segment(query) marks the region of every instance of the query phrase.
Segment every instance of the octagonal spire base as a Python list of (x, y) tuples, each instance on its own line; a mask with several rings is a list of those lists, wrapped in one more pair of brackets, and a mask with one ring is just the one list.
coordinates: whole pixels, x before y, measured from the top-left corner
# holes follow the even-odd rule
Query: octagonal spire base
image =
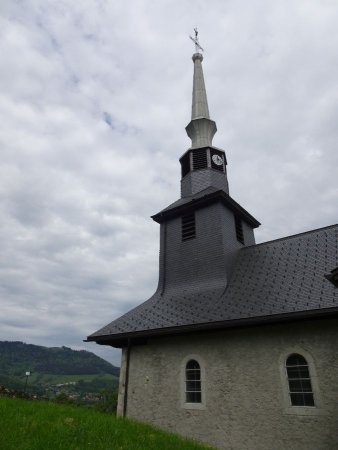
[(212, 120), (202, 117), (198, 118), (192, 120), (186, 127), (186, 131), (192, 142), (191, 148), (197, 148), (209, 146), (212, 146), (212, 140), (217, 130), (216, 123)]

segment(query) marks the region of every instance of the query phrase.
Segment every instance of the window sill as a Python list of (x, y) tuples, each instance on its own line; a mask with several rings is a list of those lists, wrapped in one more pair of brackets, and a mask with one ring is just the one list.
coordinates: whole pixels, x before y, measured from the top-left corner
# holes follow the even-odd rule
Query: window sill
[(181, 406), (185, 409), (196, 410), (205, 410), (206, 408), (205, 404), (201, 403), (185, 403)]
[(309, 416), (314, 416), (323, 415), (327, 414), (323, 411), (323, 409), (313, 406), (290, 406), (284, 409), (284, 414), (290, 415)]

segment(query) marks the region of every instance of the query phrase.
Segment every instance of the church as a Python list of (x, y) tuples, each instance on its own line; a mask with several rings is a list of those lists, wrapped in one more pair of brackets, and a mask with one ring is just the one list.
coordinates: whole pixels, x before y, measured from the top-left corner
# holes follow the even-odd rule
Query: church
[(159, 280), (157, 290), (151, 298), (89, 336), (86, 340), (122, 349), (118, 414), (146, 422), (225, 450), (333, 450), (338, 448), (338, 224), (256, 245), (254, 231), (261, 223), (229, 195), (226, 153), (212, 144), (217, 124), (210, 118), (202, 66), (203, 54), (196, 37), (196, 51), (192, 57), (194, 65), (192, 115), (186, 130), (192, 145), (179, 159), (181, 167), (181, 198), (151, 217), (160, 227)]

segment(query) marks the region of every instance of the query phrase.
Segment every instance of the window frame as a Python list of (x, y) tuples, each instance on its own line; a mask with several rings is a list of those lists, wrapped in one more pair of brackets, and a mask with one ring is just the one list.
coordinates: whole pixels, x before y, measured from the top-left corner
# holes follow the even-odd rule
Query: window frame
[[(318, 382), (318, 379), (313, 357), (309, 352), (297, 346), (298, 347), (293, 347), (284, 352), (280, 355), (279, 364), (283, 398), (284, 414), (299, 415), (319, 415), (324, 414)], [(298, 354), (306, 360), (309, 372), (314, 402), (314, 406), (305, 406), (292, 405), (290, 394), (289, 380), (286, 365), (287, 359), (293, 354)]]
[[(196, 359), (191, 359), (186, 363), (185, 372), (185, 391), (186, 403), (202, 403), (202, 392), (201, 369), (199, 364)], [(199, 397), (199, 400), (188, 400), (189, 395), (191, 397)], [(192, 367), (188, 367), (192, 363), (198, 366)], [(189, 384), (192, 386), (189, 388)], [(193, 388), (192, 385), (196, 385)]]
[[(190, 409), (195, 410), (193, 409), (201, 410), (206, 409), (206, 400), (205, 377), (205, 365), (203, 359), (199, 355), (193, 354), (189, 354), (183, 359), (181, 363), (180, 374), (180, 389), (181, 407), (184, 409)], [(186, 368), (189, 361), (195, 360), (199, 365), (200, 369), (200, 376), (201, 390), (200, 388), (201, 396), (201, 402), (187, 402), (186, 392)]]
[[(289, 392), (290, 400), (292, 406), (301, 406), (316, 407), (315, 402), (312, 384), (311, 380), (311, 376), (308, 363), (304, 356), (299, 353), (291, 353), (287, 358), (285, 362), (286, 374), (289, 388)], [(292, 364), (289, 360), (293, 357), (300, 358), (300, 363), (298, 360), (297, 364)], [(296, 399), (298, 395), (304, 404), (297, 404)], [(298, 385), (298, 389), (292, 388), (292, 384)], [(304, 390), (304, 386), (308, 385), (308, 390)], [(306, 404), (306, 402), (312, 403), (314, 404)], [(294, 374), (290, 373), (294, 371)], [(306, 399), (308, 396), (308, 400)]]

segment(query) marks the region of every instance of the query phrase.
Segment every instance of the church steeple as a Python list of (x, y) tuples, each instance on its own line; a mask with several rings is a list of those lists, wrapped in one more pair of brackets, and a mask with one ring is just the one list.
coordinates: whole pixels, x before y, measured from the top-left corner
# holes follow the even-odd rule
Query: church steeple
[(240, 206), (229, 194), (226, 167), (227, 162), (224, 150), (212, 146), (212, 140), (216, 130), (216, 124), (210, 118), (202, 67), (202, 50), (197, 39), (197, 30), (195, 30), (195, 39), (191, 38), (197, 46), (192, 58), (194, 66), (191, 121), (186, 129), (192, 141), (192, 145), (180, 158), (182, 174), (181, 183), (181, 198), (152, 217), (157, 222), (161, 224), (160, 255), (159, 295), (169, 304), (176, 301), (178, 295), (191, 296), (193, 299), (202, 292), (213, 292), (214, 299), (223, 294), (233, 269), (238, 250), (247, 245), (253, 245), (255, 241), (253, 229), (260, 223)]
[(203, 56), (201, 53), (195, 53), (192, 58), (194, 65), (193, 87), (192, 102), (192, 108), (191, 121), (186, 128), (186, 132), (193, 142), (191, 148), (198, 148), (206, 146), (211, 146), (213, 137), (217, 130), (215, 121), (210, 120), (209, 111), (202, 66)]
[(195, 28), (195, 38), (190, 37), (195, 44), (196, 50), (192, 57), (194, 65), (191, 122), (186, 126), (186, 131), (192, 142), (190, 147), (180, 159), (182, 171), (181, 188), (181, 193), (182, 197), (190, 196), (210, 187), (222, 190), (229, 193), (226, 171), (226, 157), (224, 151), (213, 146), (212, 141), (217, 129), (215, 121), (210, 119), (207, 97), (202, 66), (203, 57), (202, 53), (203, 50), (198, 41), (198, 32)]

